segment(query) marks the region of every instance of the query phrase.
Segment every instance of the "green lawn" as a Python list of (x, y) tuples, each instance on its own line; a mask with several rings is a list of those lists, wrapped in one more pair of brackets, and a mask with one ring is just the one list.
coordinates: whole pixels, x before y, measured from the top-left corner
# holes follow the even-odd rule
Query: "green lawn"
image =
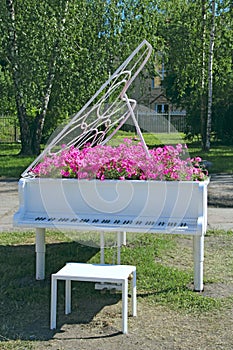
[(0, 144), (0, 178), (20, 178), (21, 173), (27, 168), (34, 159), (34, 157), (23, 157), (18, 155), (20, 151), (20, 144)]
[(212, 163), (212, 165), (210, 169), (210, 173), (222, 173), (233, 174), (233, 146), (222, 146), (220, 145), (216, 146), (212, 146), (212, 147), (209, 152), (204, 152), (194, 145), (190, 144), (189, 147), (189, 152), (191, 156), (194, 156), (198, 155), (204, 159)]

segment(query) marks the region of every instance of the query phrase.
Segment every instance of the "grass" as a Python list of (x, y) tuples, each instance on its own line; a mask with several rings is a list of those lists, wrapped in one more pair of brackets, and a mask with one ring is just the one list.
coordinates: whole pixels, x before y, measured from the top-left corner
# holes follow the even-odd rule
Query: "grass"
[[(149, 148), (167, 144), (187, 143), (190, 157), (199, 156), (203, 159), (209, 161), (212, 165), (209, 170), (210, 174), (217, 173), (222, 173), (233, 174), (233, 146), (226, 146), (215, 144), (213, 144), (209, 152), (203, 152), (199, 143), (195, 142), (187, 142), (184, 138), (185, 135), (181, 133), (163, 134), (151, 134), (147, 133), (143, 135)], [(0, 144), (0, 178), (19, 178), (21, 174), (30, 164), (36, 157), (22, 157), (18, 155), (20, 151), (20, 144)], [(112, 145), (116, 145), (123, 141), (124, 137), (135, 137), (135, 134), (131, 132), (125, 132), (119, 131), (111, 142)]]
[[(84, 245), (82, 241), (71, 240), (73, 235), (54, 231), (48, 231), (46, 236), (47, 240), (46, 277), (44, 281), (35, 281), (35, 273), (34, 232), (13, 232), (0, 234), (0, 263), (1, 285), (0, 302), (1, 306), (0, 313), (0, 349), (33, 349), (37, 340), (48, 340), (54, 335), (49, 329), (50, 289), (50, 275), (61, 268), (68, 261), (75, 261), (95, 263), (100, 262), (100, 253), (98, 248)], [(190, 288), (193, 278), (193, 273), (190, 263), (192, 259), (191, 247), (186, 245), (186, 237), (166, 235), (128, 234), (127, 239), (128, 245), (122, 248), (122, 263), (137, 265), (137, 289), (138, 301), (142, 300), (152, 305), (163, 305), (171, 309), (179, 310), (184, 313), (204, 313), (208, 314), (228, 306), (233, 298), (218, 298), (203, 296), (202, 294), (193, 292)], [(99, 299), (103, 305), (118, 301), (117, 296), (112, 300), (108, 294), (104, 295), (99, 294), (90, 283), (82, 283), (78, 289), (74, 288), (73, 309), (78, 308), (77, 300), (92, 300)], [(213, 259), (207, 263), (208, 276), (214, 275), (215, 282), (224, 282), (222, 271), (218, 269), (218, 261), (225, 261), (222, 266), (228, 277), (232, 272), (232, 262), (224, 250), (219, 249), (217, 262)], [(228, 252), (232, 251), (233, 232), (216, 231), (208, 233), (207, 237), (213, 237), (218, 241), (221, 237), (222, 241), (228, 239), (229, 248)], [(115, 248), (106, 248), (106, 263), (113, 263), (116, 258)], [(177, 261), (177, 257), (181, 258), (181, 248), (185, 243), (186, 249), (186, 254), (182, 255), (183, 263), (182, 268)], [(64, 302), (64, 289), (60, 286), (59, 293), (59, 300)], [(207, 256), (211, 256), (212, 251), (207, 249)], [(214, 283), (207, 279), (204, 283)]]
[(210, 173), (220, 173), (233, 174), (233, 146), (213, 145), (209, 152), (205, 152), (201, 151), (199, 147), (196, 146), (196, 144), (190, 144), (189, 147), (189, 152), (191, 156), (195, 156), (198, 155), (204, 159), (212, 163), (210, 170)]
[(19, 156), (20, 148), (20, 144), (0, 144), (0, 178), (16, 178), (16, 179), (20, 178), (21, 173), (27, 168), (34, 159), (34, 157), (25, 157)]

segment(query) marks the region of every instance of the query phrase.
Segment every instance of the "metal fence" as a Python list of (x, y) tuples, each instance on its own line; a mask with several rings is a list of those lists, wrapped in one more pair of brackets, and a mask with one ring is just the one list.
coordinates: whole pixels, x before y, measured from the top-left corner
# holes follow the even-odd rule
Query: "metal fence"
[(183, 112), (175, 112), (165, 113), (145, 112), (137, 112), (136, 115), (138, 123), (140, 127), (143, 132), (156, 133), (165, 133), (184, 132), (186, 128), (186, 114)]
[[(141, 112), (137, 111), (136, 116), (137, 120), (140, 127), (143, 132), (154, 133), (165, 133), (184, 132), (186, 127), (186, 117), (185, 113), (181, 112), (173, 112), (166, 114), (157, 113), (149, 112)], [(0, 116), (0, 143), (7, 143), (18, 142), (20, 139), (20, 131), (18, 122), (17, 118), (8, 116)], [(126, 125), (121, 129), (129, 130), (134, 128), (133, 120), (129, 118)]]
[(6, 116), (0, 116), (0, 143), (9, 143), (18, 142), (20, 138), (20, 131), (18, 121), (16, 117)]

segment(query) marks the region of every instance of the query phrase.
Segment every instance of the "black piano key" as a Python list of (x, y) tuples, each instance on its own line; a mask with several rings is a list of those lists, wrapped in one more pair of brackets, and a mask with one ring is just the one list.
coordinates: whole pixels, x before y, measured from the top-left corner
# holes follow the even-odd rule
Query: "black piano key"
[(36, 216), (35, 221), (42, 221), (46, 220), (46, 217), (37, 217)]
[(125, 225), (127, 225), (132, 224), (132, 220), (124, 220), (123, 223)]
[(61, 222), (68, 222), (69, 220), (69, 218), (59, 218), (58, 221)]
[(100, 222), (106, 224), (110, 223), (111, 220), (109, 219), (104, 219)]
[(145, 225), (148, 225), (153, 226), (155, 222), (153, 221), (146, 221)]
[(158, 225), (159, 226), (164, 226), (165, 224), (165, 222), (164, 221), (160, 221)]
[(140, 220), (136, 221), (135, 225), (136, 224), (137, 225), (141, 225), (142, 223), (142, 221), (138, 221)]
[(79, 222), (81, 223), (85, 222), (83, 223), (87, 223), (91, 220), (87, 218), (82, 218), (82, 220), (81, 218)]
[(173, 227), (174, 225), (174, 223), (173, 222), (169, 222), (168, 225), (169, 227)]

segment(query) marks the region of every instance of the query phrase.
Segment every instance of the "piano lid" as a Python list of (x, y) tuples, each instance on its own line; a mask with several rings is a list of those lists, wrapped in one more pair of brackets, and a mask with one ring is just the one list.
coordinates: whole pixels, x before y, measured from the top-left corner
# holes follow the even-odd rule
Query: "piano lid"
[(80, 111), (73, 116), (73, 117), (56, 136), (52, 136), (52, 139), (44, 150), (29, 166), (22, 174), (22, 178), (30, 176), (30, 170), (46, 156), (50, 156), (52, 154), (61, 152), (62, 149), (69, 148), (73, 145), (80, 149), (84, 144), (88, 143), (92, 146), (99, 144), (105, 145), (111, 139), (127, 120), (131, 116), (135, 128), (144, 148), (145, 152), (149, 156), (148, 150), (139, 126), (136, 119), (134, 112), (136, 105), (136, 101), (127, 97), (127, 90), (143, 68), (149, 59), (152, 51), (151, 45), (144, 39), (142, 42), (120, 66), (83, 107)]

